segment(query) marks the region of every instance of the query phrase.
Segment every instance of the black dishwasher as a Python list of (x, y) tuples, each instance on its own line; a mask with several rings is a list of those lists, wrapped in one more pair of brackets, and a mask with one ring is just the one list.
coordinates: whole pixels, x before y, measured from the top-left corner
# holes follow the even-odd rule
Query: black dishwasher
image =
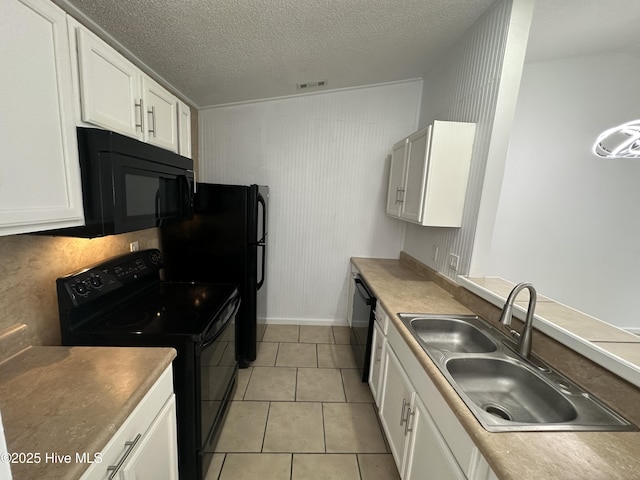
[(373, 325), (375, 318), (376, 298), (372, 295), (361, 277), (358, 275), (353, 278), (354, 284), (352, 306), (352, 315), (350, 337), (350, 342), (358, 369), (360, 370), (363, 383), (368, 381), (370, 362), (372, 337), (373, 333)]

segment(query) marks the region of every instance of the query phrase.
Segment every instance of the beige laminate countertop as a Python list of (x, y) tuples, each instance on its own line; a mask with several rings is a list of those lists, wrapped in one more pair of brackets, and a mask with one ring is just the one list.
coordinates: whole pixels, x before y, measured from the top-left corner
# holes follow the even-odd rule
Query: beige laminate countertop
[(465, 429), (500, 479), (534, 480), (547, 479), (611, 480), (616, 479), (640, 479), (640, 432), (518, 432), (490, 433), (483, 428), (426, 354), (404, 326), (396, 314), (400, 312), (463, 314), (473, 313), (444, 290), (397, 259), (377, 259), (351, 258), (352, 263), (356, 266), (402, 336), (437, 387)]
[[(0, 365), (0, 408), (9, 453), (40, 453), (40, 463), (23, 464), (11, 463), (13, 480), (52, 479), (56, 480), (78, 479), (89, 465), (75, 462), (75, 453), (88, 452), (91, 457), (103, 448), (176, 356), (175, 350), (170, 348), (77, 347), (32, 347)], [(46, 461), (47, 454), (71, 455), (71, 463)]]

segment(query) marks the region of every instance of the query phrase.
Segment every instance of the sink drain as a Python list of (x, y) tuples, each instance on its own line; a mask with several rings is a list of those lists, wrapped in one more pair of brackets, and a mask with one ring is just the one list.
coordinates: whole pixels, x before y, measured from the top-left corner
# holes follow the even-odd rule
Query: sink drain
[(487, 404), (482, 407), (486, 412), (495, 416), (501, 418), (505, 420), (512, 421), (512, 417), (510, 413), (504, 408), (499, 405), (495, 404)]

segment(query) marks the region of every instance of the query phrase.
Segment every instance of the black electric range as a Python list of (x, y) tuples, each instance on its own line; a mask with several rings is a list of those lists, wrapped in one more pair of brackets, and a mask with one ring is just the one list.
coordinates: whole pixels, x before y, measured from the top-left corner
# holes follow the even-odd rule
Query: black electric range
[(235, 346), (235, 318), (240, 305), (240, 295), (234, 285), (163, 281), (160, 274), (163, 266), (162, 254), (159, 250), (151, 249), (120, 256), (86, 268), (57, 280), (57, 289), (62, 341), (64, 345), (121, 346), (163, 346), (176, 348), (177, 356), (173, 363), (178, 429), (178, 450), (180, 478), (186, 480), (201, 480), (207, 469), (235, 387), (238, 367)]

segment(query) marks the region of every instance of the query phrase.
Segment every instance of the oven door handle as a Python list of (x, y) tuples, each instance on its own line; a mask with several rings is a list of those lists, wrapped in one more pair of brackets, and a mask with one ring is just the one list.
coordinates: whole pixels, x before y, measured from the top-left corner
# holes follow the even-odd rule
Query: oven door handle
[(230, 301), (237, 301), (231, 314), (228, 315), (221, 324), (220, 328), (216, 330), (215, 335), (211, 336), (211, 331), (215, 325), (216, 325), (220, 322), (214, 322), (204, 336), (202, 346), (203, 350), (212, 344), (218, 338), (220, 333), (225, 329), (230, 320), (236, 316), (240, 308), (241, 302), (240, 297), (235, 297)]

